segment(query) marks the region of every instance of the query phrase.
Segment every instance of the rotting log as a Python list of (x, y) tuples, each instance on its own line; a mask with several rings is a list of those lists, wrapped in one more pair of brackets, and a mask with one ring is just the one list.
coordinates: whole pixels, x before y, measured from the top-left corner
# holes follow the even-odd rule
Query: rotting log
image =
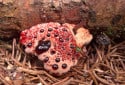
[[(96, 30), (100, 29), (106, 30), (107, 34), (113, 36), (120, 37), (118, 38), (122, 37), (122, 39), (125, 39), (125, 38), (121, 36), (125, 36), (125, 1), (123, 0), (0, 0), (0, 39), (7, 40), (9, 40), (15, 37), (19, 38), (19, 34), (22, 30), (30, 28), (30, 27), (39, 23), (49, 22), (51, 21), (63, 23), (67, 22), (68, 23), (72, 23), (80, 25), (83, 25), (89, 28), (91, 28), (91, 30)], [(116, 33), (118, 34), (119, 32), (119, 35), (116, 35)]]

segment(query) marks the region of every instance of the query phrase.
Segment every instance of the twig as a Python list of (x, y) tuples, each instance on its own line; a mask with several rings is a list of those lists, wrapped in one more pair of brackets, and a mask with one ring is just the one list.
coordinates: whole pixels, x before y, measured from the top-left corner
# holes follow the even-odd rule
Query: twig
[(95, 85), (99, 85), (92, 71), (90, 71), (92, 70), (88, 71), (90, 75), (95, 83)]
[(27, 82), (31, 82), (35, 80), (39, 80), (39, 78), (38, 77), (35, 77), (28, 79)]
[(116, 52), (117, 50), (115, 47), (111, 52), (107, 53), (106, 57), (107, 55), (107, 59), (108, 58)]
[(51, 78), (52, 79), (54, 80), (52, 81), (59, 81), (59, 80), (53, 77), (44, 71), (43, 70), (39, 71), (31, 70), (20, 67), (16, 70), (22, 71), (33, 75), (35, 75), (44, 74)]
[(37, 71), (24, 68), (20, 67), (18, 68), (17, 69), (17, 70), (25, 72), (29, 74), (35, 75), (40, 74), (44, 74), (44, 71)]
[(22, 63), (21, 63), (15, 59), (13, 57), (12, 59), (17, 65), (22, 67), (23, 66)]
[(0, 80), (6, 85), (13, 85), (12, 82), (10, 82), (4, 79), (6, 78), (4, 77), (0, 74)]
[(80, 71), (75, 68), (72, 68), (73, 70), (82, 75), (83, 75), (83, 72)]
[(26, 63), (26, 56), (25, 54), (22, 64), (22, 66), (25, 67)]
[(41, 82), (42, 83), (45, 85), (49, 85), (42, 79), (44, 78), (40, 77), (40, 75), (37, 75), (39, 79)]
[(97, 48), (94, 44), (94, 48), (95, 47), (98, 57), (99, 57), (99, 61), (98, 62), (102, 61), (102, 58), (101, 53)]
[(125, 69), (125, 64), (122, 60), (122, 59), (119, 58), (121, 64), (123, 68), (124, 71)]
[(125, 41), (122, 42), (112, 47), (111, 48), (111, 49), (118, 48), (118, 47), (123, 45), (124, 43), (125, 45)]
[(104, 84), (109, 85), (116, 85), (108, 82), (106, 82), (108, 81), (102, 78), (97, 75), (96, 74), (94, 70), (92, 72), (96, 79), (97, 79)]
[(97, 64), (100, 65), (102, 65), (108, 68), (114, 72), (116, 75), (116, 71), (109, 66), (102, 63)]
[[(66, 84), (67, 81), (70, 82), (68, 81), (69, 80), (71, 81), (72, 78), (70, 80), (69, 77), (64, 78), (63, 80), (60, 80), (59, 82), (57, 82), (51, 85), (68, 85), (68, 84)], [(65, 83), (65, 84), (64, 84)]]
[(13, 39), (12, 49), (12, 53), (11, 58), (14, 58), (15, 48), (16, 43), (16, 39)]
[(89, 85), (89, 84), (79, 80), (73, 79), (72, 82), (80, 83), (84, 85)]
[(44, 72), (45, 76), (46, 75), (54, 81), (60, 81), (49, 74), (45, 71)]

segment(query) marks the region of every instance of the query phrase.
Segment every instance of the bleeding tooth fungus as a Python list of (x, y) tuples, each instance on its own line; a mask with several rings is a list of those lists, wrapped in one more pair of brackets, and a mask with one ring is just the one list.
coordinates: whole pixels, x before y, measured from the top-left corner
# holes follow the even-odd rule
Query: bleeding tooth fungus
[(21, 32), (20, 37), (20, 43), (26, 47), (25, 50), (26, 53), (30, 53), (37, 56), (41, 61), (42, 63), (42, 60), (44, 64), (44, 68), (50, 72), (51, 73), (57, 74), (60, 75), (69, 71), (71, 67), (77, 64), (79, 57), (80, 59), (80, 53), (75, 49), (79, 47), (80, 48), (84, 46), (84, 45), (89, 43), (92, 39), (93, 38), (91, 34), (90, 34), (88, 30), (82, 27), (77, 29), (76, 34), (73, 33), (73, 30), (75, 26), (74, 24), (67, 24), (69, 23), (60, 24), (56, 22), (49, 22), (51, 23), (47, 23), (39, 24), (35, 26), (33, 26), (29, 29), (27, 29)]

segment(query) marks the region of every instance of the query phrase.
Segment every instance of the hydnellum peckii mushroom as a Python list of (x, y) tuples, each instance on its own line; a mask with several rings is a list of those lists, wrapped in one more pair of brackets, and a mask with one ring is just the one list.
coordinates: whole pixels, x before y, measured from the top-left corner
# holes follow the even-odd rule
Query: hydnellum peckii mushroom
[(74, 24), (67, 24), (69, 23), (60, 24), (56, 22), (49, 22), (51, 23), (47, 23), (39, 24), (30, 28), (31, 29), (27, 29), (21, 32), (20, 39), (21, 44), (22, 44), (26, 47), (25, 50), (26, 53), (30, 53), (35, 55), (39, 57), (37, 58), (44, 62), (44, 68), (50, 72), (56, 74), (61, 75), (64, 73), (68, 72), (72, 66), (76, 65), (78, 60), (80, 57), (79, 52), (75, 50), (77, 49), (75, 48), (80, 48), (84, 46), (84, 45), (89, 43), (92, 39), (93, 38), (91, 34), (90, 34), (88, 30), (82, 27), (77, 29), (76, 33), (73, 32), (73, 30), (75, 26)]

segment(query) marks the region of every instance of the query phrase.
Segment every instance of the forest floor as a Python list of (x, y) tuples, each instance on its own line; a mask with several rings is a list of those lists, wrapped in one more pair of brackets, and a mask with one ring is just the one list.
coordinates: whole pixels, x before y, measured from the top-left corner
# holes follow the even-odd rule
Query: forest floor
[(43, 68), (42, 63), (38, 62), (39, 60), (34, 57), (35, 56), (25, 54), (25, 53), (19, 43), (17, 43), (16, 39), (13, 39), (13, 40), (10, 46), (10, 44), (2, 43), (1, 41), (0, 46), (0, 85), (125, 85), (125, 41), (122, 42), (117, 44), (110, 44), (107, 46), (99, 46), (96, 44), (94, 42), (87, 46), (87, 51), (86, 56), (82, 57), (81, 58), (76, 66), (71, 69), (71, 71), (61, 76), (56, 77), (51, 75), (46, 71)]

